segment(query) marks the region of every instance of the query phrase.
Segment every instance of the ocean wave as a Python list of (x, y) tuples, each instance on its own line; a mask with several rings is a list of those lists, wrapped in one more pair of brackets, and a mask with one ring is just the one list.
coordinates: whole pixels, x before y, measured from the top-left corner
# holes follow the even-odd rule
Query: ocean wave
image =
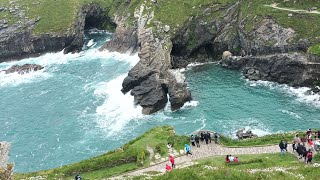
[(282, 109), (281, 112), (285, 114), (287, 114), (294, 117), (298, 119), (301, 119), (302, 118), (298, 113), (292, 112), (288, 110)]
[(122, 82), (126, 75), (125, 74), (120, 76), (104, 84), (103, 83), (98, 85), (94, 93), (98, 98), (103, 98), (104, 96), (105, 100), (102, 105), (98, 106), (96, 110), (96, 123), (99, 128), (105, 131), (105, 132), (108, 137), (112, 136), (116, 136), (118, 132), (122, 131), (129, 122), (136, 119), (143, 118), (142, 112), (141, 114), (142, 109), (140, 106), (136, 106), (133, 104), (134, 100), (132, 96), (128, 93), (124, 95), (121, 91), (121, 86)]
[(295, 97), (295, 98), (298, 102), (310, 104), (317, 107), (320, 107), (320, 94), (311, 93), (310, 91), (311, 89), (307, 87), (292, 87), (285, 84), (279, 84), (274, 82), (264, 81), (258, 80), (260, 81), (254, 81), (246, 80), (249, 85), (253, 87), (262, 86), (269, 88), (269, 89), (279, 91), (279, 92), (287, 94), (287, 95)]
[(34, 82), (37, 82), (48, 79), (49, 78), (53, 76), (51, 74), (44, 71), (45, 70), (41, 70), (39, 71), (35, 71), (27, 73), (22, 75), (22, 74), (15, 73), (5, 74), (4, 72), (0, 73), (0, 87), (12, 87), (17, 86), (23, 84)]

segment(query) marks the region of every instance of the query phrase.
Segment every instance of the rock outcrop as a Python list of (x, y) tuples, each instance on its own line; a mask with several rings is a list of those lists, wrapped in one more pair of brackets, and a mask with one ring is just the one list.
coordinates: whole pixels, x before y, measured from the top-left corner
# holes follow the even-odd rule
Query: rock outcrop
[(151, 28), (146, 28), (145, 26), (149, 18), (153, 16), (149, 14), (144, 14), (146, 6), (144, 4), (135, 12), (136, 24), (133, 29), (126, 29), (118, 19), (118, 26), (115, 34), (111, 40), (104, 48), (106, 48), (111, 51), (116, 51), (133, 53), (139, 50), (140, 61), (129, 71), (128, 75), (124, 80), (122, 86), (122, 92), (127, 94), (130, 90), (134, 98), (135, 103), (143, 107), (142, 114), (151, 114), (165, 108), (168, 101), (168, 94), (172, 110), (176, 110), (183, 106), (183, 104), (191, 99), (191, 94), (187, 88), (184, 81), (185, 79), (182, 74), (178, 71), (171, 70), (171, 58), (170, 56), (172, 44), (168, 37), (159, 38), (155, 38)]
[(41, 69), (45, 68), (39, 65), (33, 64), (25, 64), (23, 65), (15, 65), (6, 70), (3, 71), (7, 74), (12, 73), (24, 74), (27, 73), (34, 71), (43, 70)]
[(242, 140), (243, 139), (252, 138), (259, 137), (255, 134), (253, 134), (251, 130), (247, 130), (247, 132), (245, 129), (241, 129), (236, 132), (236, 137), (237, 135), (238, 139)]
[(230, 57), (221, 61), (222, 66), (230, 69), (234, 69), (241, 70), (246, 78), (253, 80), (263, 80), (270, 81), (287, 84), (291, 86), (313, 86), (315, 81), (317, 81), (320, 77), (320, 63), (316, 62), (310, 62), (305, 54), (298, 53), (288, 54), (287, 52), (282, 54), (268, 55), (256, 56), (234, 57)]
[(14, 164), (8, 164), (9, 156), (9, 152), (11, 145), (7, 142), (0, 142), (0, 179), (7, 179), (5, 180), (13, 179)]

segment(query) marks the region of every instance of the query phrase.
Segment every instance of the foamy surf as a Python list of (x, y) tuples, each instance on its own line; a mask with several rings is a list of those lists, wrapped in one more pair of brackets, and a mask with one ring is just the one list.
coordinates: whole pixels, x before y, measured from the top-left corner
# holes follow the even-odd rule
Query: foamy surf
[(297, 88), (295, 87), (291, 87), (287, 85), (283, 84), (279, 84), (274, 82), (264, 81), (258, 80), (260, 81), (254, 81), (246, 80), (249, 85), (253, 87), (262, 86), (269, 88), (269, 89), (278, 91), (284, 93), (288, 94), (290, 96), (294, 96), (295, 98), (298, 102), (310, 104), (316, 107), (320, 107), (320, 94), (317, 94), (310, 92), (311, 89), (307, 87), (301, 87)]
[(125, 126), (132, 120), (134, 119), (136, 120), (143, 117), (142, 112), (141, 114), (142, 109), (140, 106), (136, 106), (133, 104), (134, 100), (132, 96), (128, 92), (125, 96), (121, 91), (121, 85), (126, 75), (126, 74), (120, 76), (104, 84), (100, 84), (93, 94), (97, 95), (99, 98), (104, 96), (105, 100), (102, 105), (97, 107), (96, 112), (97, 116), (96, 121), (98, 127), (102, 129), (106, 132), (107, 136), (116, 136), (118, 132), (122, 131)]
[(10, 87), (19, 86), (19, 85), (33, 82), (37, 82), (48, 79), (49, 78), (53, 76), (51, 74), (44, 71), (45, 70), (41, 70), (39, 71), (33, 71), (22, 75), (22, 74), (15, 73), (5, 74), (4, 72), (0, 73), (0, 88), (3, 87)]

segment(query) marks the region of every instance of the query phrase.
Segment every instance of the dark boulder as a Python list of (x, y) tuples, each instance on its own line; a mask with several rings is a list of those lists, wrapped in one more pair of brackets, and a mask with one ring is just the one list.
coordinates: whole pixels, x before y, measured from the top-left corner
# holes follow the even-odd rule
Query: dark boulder
[(24, 74), (34, 71), (42, 70), (45, 67), (39, 66), (41, 65), (31, 64), (25, 64), (23, 65), (15, 65), (6, 70), (3, 71), (7, 74), (11, 73), (15, 73)]
[(245, 129), (241, 129), (236, 132), (236, 137), (237, 135), (238, 139), (242, 140), (243, 139), (252, 138), (259, 137), (255, 134), (253, 134), (251, 130), (247, 130), (247, 132)]

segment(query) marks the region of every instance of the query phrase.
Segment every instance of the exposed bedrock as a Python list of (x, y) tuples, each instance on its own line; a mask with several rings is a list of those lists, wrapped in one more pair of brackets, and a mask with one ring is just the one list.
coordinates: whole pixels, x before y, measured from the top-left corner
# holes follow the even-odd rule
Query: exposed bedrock
[(246, 78), (253, 80), (264, 80), (287, 84), (291, 86), (313, 86), (315, 82), (319, 81), (320, 75), (320, 63), (310, 61), (305, 54), (297, 53), (290, 54), (286, 53), (281, 54), (269, 55), (256, 56), (236, 57), (235, 56), (223, 59), (221, 62), (222, 66), (230, 69), (234, 69), (241, 70)]
[(130, 92), (134, 97), (135, 104), (139, 105), (143, 107), (142, 114), (151, 114), (163, 109), (166, 105), (168, 101), (168, 95), (171, 106), (171, 109), (174, 110), (178, 109), (184, 105), (184, 103), (191, 100), (191, 94), (187, 88), (183, 75), (178, 71), (172, 70), (171, 59), (170, 55), (172, 46), (171, 40), (168, 36), (161, 38), (155, 38), (151, 28), (145, 28), (146, 23), (150, 17), (149, 14), (143, 14), (145, 6), (143, 4), (135, 13), (136, 23), (134, 27), (127, 28), (121, 23), (121, 19), (116, 19), (118, 26), (114, 35), (110, 42), (109, 42), (103, 47), (111, 51), (116, 51), (124, 53), (131, 53), (139, 52), (140, 61), (129, 71), (128, 75), (124, 80), (122, 86), (122, 92), (126, 93)]
[(38, 71), (43, 69), (44, 67), (41, 66), (36, 64), (25, 64), (23, 65), (15, 65), (6, 70), (3, 71), (7, 74), (12, 73), (24, 74), (27, 73), (34, 71)]

